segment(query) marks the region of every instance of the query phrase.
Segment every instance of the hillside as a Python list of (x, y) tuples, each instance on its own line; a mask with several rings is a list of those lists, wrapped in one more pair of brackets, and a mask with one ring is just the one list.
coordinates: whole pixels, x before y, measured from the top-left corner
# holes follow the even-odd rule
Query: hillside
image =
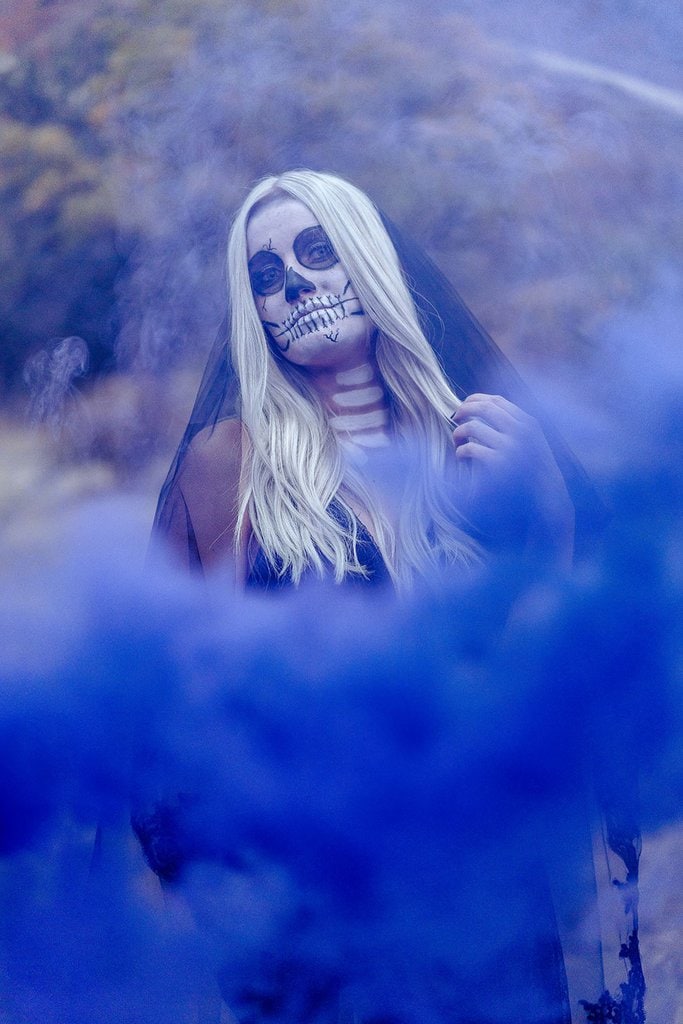
[[(15, 3), (0, 21), (0, 190), (7, 223), (0, 243), (6, 271), (0, 280), (1, 371), (6, 383), (16, 382), (28, 355), (56, 338), (77, 335), (86, 341), (93, 369), (134, 363), (153, 370), (187, 358), (195, 362), (210, 340), (224, 305), (221, 265), (226, 223), (245, 187), (257, 176), (298, 164), (335, 170), (352, 178), (425, 244), (505, 349), (523, 365), (547, 368), (558, 359), (590, 368), (605, 324), (619, 309), (641, 303), (674, 258), (680, 231), (679, 143), (681, 119), (670, 109), (583, 75), (562, 73), (515, 40), (523, 21), (517, 4), (497, 21), (491, 5), (461, 4), (457, 15), (440, 6), (428, 19), (419, 8), (388, 3), (334, 5), (304, 0), (283, 7), (267, 1), (95, 0), (87, 5), (64, 0), (59, 3)], [(565, 57), (601, 58), (578, 8), (565, 20)], [(666, 38), (662, 18), (633, 7), (629, 24), (640, 23), (644, 71), (652, 71), (653, 40)], [(623, 15), (604, 4), (592, 19), (593, 40), (613, 38)], [(530, 42), (562, 43), (547, 17), (531, 19)], [(624, 46), (612, 68), (624, 68)], [(676, 51), (671, 41), (659, 53)]]

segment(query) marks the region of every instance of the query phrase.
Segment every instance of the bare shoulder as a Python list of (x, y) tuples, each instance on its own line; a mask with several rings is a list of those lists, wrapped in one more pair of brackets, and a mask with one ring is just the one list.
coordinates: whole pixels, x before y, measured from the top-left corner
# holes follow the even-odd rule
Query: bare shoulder
[(221, 421), (200, 431), (193, 439), (188, 448), (183, 465), (182, 474), (186, 481), (200, 477), (207, 481), (220, 479), (225, 480), (226, 476), (239, 475), (243, 448), (247, 442), (247, 436), (241, 421), (235, 417)]
[(235, 448), (240, 448), (247, 435), (240, 419), (235, 417), (219, 420), (215, 425), (207, 426), (197, 433), (189, 445), (187, 457), (198, 458), (204, 458), (222, 454)]
[[(248, 438), (239, 418), (220, 420), (214, 425), (203, 429), (194, 437), (187, 450), (179, 474), (179, 485), (190, 522), (200, 561), (204, 569), (235, 560), (235, 530), (238, 523), (243, 451)], [(235, 568), (241, 580), (241, 564)]]

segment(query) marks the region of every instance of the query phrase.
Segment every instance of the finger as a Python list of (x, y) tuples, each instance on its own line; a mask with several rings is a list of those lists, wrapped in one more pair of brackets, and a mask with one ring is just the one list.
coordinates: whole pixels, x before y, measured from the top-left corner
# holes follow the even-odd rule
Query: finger
[(521, 422), (525, 422), (533, 418), (518, 406), (499, 395), (494, 395), (479, 393), (474, 393), (466, 398), (454, 413), (452, 418), (456, 421), (462, 417), (468, 415), (468, 411), (474, 405), (483, 404), (488, 410), (502, 410), (506, 412), (515, 419)]
[(531, 418), (526, 413), (511, 401), (499, 394), (481, 394), (477, 393), (468, 395), (460, 404), (454, 415), (454, 419), (458, 419), (460, 416), (467, 415), (468, 411), (474, 406), (483, 406), (488, 409), (499, 410), (503, 410), (516, 419), (522, 420)]
[(494, 428), (482, 420), (476, 418), (459, 425), (453, 432), (453, 440), (457, 448), (470, 441), (474, 441), (482, 445), (498, 450), (507, 447), (509, 443), (507, 435)]
[(507, 451), (515, 448), (526, 447), (526, 439), (520, 436), (520, 428), (512, 425), (502, 417), (495, 426), (478, 417), (474, 418), (458, 424), (453, 433), (453, 441), (457, 449), (462, 442), (470, 439), (486, 445), (499, 451)]
[(520, 417), (514, 416), (505, 409), (490, 402), (474, 401), (453, 420), (453, 424), (457, 426), (481, 420), (507, 436), (518, 437), (527, 437), (531, 435), (537, 425), (533, 419), (522, 413)]
[(500, 461), (500, 453), (493, 449), (474, 441), (468, 441), (458, 446), (455, 454), (458, 459), (466, 459), (473, 460), (486, 465), (494, 465)]

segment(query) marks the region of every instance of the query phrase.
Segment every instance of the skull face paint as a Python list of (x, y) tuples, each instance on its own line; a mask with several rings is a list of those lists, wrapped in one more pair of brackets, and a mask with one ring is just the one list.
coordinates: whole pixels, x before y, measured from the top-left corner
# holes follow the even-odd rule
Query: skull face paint
[(307, 206), (293, 198), (283, 197), (274, 200), (257, 209), (248, 221), (247, 236), (250, 280), (255, 303), (260, 318), (273, 343), (285, 359), (300, 366), (341, 369), (345, 366), (357, 365), (368, 358), (373, 327), (363, 310), (346, 271), (340, 262), (326, 233)]

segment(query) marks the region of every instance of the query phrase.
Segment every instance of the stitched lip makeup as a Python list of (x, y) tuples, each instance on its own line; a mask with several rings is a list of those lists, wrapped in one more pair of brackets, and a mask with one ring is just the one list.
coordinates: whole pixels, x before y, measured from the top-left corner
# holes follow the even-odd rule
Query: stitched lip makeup
[(313, 298), (305, 300), (284, 323), (284, 327), (290, 329), (294, 326), (303, 318), (314, 312), (319, 312), (324, 318), (325, 312), (329, 318), (328, 326), (338, 319), (342, 319), (347, 315), (340, 294), (323, 298)]
[[(333, 327), (336, 323), (350, 316), (363, 316), (363, 311), (356, 296), (352, 292), (347, 298), (343, 298), (343, 293), (336, 293), (323, 296), (316, 296), (304, 299), (280, 325), (269, 321), (264, 321), (264, 325), (269, 328), (274, 339), (280, 348), (285, 352), (291, 343), (308, 334)], [(286, 348), (282, 349), (281, 340), (286, 340)], [(353, 305), (357, 307), (354, 309), (348, 308)], [(334, 336), (330, 336), (331, 342)]]

